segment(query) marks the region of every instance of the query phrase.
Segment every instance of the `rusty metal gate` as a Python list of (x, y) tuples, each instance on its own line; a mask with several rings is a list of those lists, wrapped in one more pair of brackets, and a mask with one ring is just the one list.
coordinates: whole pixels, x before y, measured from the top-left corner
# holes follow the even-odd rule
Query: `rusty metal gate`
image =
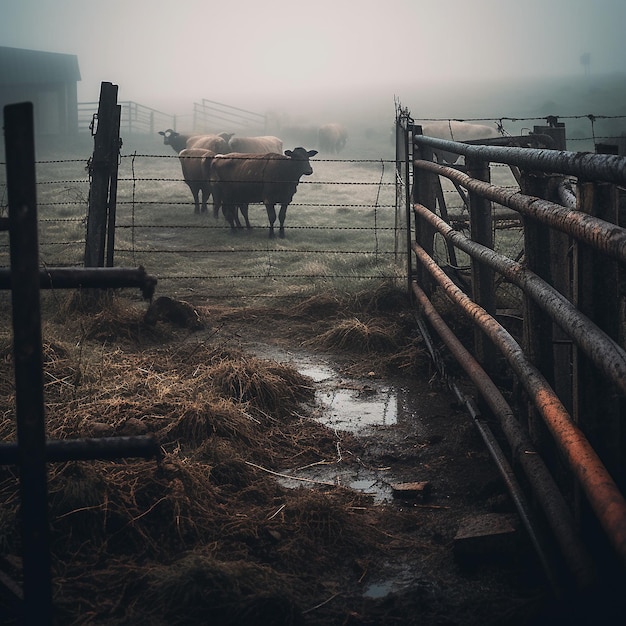
[[(463, 143), (425, 136), (408, 111), (399, 108), (396, 120), (397, 153), (404, 156), (398, 177), (406, 193), (408, 279), (420, 326), (429, 338), (432, 330), (475, 386), (482, 418), (497, 418), (497, 429), (509, 446), (509, 454), (493, 453), (532, 537), (531, 507), (519, 500), (524, 491), (511, 482), (510, 465), (522, 474), (548, 525), (576, 589), (624, 575), (626, 561), (626, 365), (625, 339), (626, 213), (626, 157), (565, 151), (563, 125), (556, 120), (524, 137), (507, 137)], [(496, 222), (505, 218), (516, 222), (518, 249), (502, 249)], [(445, 189), (461, 198), (464, 223), (450, 219), (445, 195)], [(514, 183), (510, 186), (491, 183), (493, 166), (508, 166)], [(434, 155), (443, 151), (464, 157), (459, 164), (443, 164)], [(452, 332), (449, 320), (460, 315), (469, 331)], [(536, 547), (543, 561), (544, 553), (539, 541)]]

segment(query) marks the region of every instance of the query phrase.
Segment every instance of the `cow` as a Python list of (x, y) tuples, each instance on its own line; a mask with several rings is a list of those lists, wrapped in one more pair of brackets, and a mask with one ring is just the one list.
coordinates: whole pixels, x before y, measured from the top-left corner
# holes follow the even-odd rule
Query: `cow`
[(232, 136), (229, 140), (229, 152), (240, 153), (260, 154), (275, 153), (281, 154), (283, 151), (283, 144), (282, 140), (274, 136), (240, 137)]
[(164, 145), (169, 145), (177, 153), (186, 148), (202, 148), (213, 151), (215, 153), (226, 153), (230, 151), (228, 145), (229, 134), (225, 133), (218, 135), (213, 134), (203, 135), (183, 135), (170, 128), (165, 131), (158, 131), (164, 138)]
[(194, 213), (206, 213), (208, 200), (211, 194), (211, 186), (208, 174), (211, 160), (215, 156), (214, 152), (201, 148), (185, 148), (179, 152), (179, 156), (184, 180), (190, 189), (194, 199)]
[(348, 134), (346, 130), (342, 125), (335, 123), (329, 123), (318, 128), (318, 146), (320, 151), (335, 154), (339, 153), (346, 145)]
[(296, 192), (301, 176), (314, 173), (309, 159), (317, 154), (316, 150), (307, 150), (301, 146), (281, 153), (256, 154), (250, 153), (233, 153), (226, 155), (216, 155), (212, 160), (210, 168), (210, 178), (214, 196), (214, 202), (218, 203), (231, 227), (231, 232), (236, 232), (236, 227), (240, 226), (236, 210), (240, 209), (249, 228), (247, 216), (248, 205), (252, 203), (263, 203), (267, 211), (269, 223), (269, 237), (274, 238), (274, 225), (276, 218), (275, 204), (280, 204), (279, 219), (279, 236), (284, 239), (284, 224), (287, 208)]
[[(423, 135), (452, 141), (461, 142), (498, 137), (499, 135), (496, 129), (486, 125), (472, 123), (454, 120), (437, 120), (439, 121), (427, 122), (421, 125)], [(432, 151), (440, 163), (445, 162), (452, 164), (456, 162), (459, 155), (436, 149)]]

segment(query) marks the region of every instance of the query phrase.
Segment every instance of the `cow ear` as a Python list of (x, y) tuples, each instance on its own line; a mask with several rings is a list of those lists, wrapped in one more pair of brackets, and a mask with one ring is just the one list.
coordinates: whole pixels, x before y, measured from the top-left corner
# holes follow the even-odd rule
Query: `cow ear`
[(164, 136), (165, 136), (165, 132), (161, 131), (159, 131), (158, 134)]
[(284, 153), (286, 156), (291, 157), (293, 155), (293, 151), (291, 150), (285, 150)]
[(318, 151), (316, 150), (311, 150), (307, 152), (308, 157), (312, 157), (318, 154)]

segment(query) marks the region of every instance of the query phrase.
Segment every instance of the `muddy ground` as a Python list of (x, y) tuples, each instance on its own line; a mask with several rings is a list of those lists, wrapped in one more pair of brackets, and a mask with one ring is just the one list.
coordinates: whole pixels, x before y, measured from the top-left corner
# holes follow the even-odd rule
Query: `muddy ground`
[[(556, 603), (503, 483), (470, 418), (438, 378), (414, 322), (413, 313), (396, 291), (344, 301), (329, 296), (282, 308), (232, 308), (205, 302), (181, 309), (161, 310), (146, 322), (144, 304), (115, 304), (107, 310), (82, 312), (53, 304), (44, 329), (49, 437), (151, 435), (157, 437), (164, 455), (161, 460), (68, 463), (51, 467), (50, 478), (55, 624), (179, 624), (258, 625), (540, 624), (567, 617), (571, 623), (586, 623), (562, 601)], [(3, 570), (19, 582), (19, 544), (15, 524), (18, 513), (15, 470), (4, 468), (0, 485)], [(4, 416), (11, 414), (11, 357), (7, 346), (0, 373), (5, 397)], [(476, 543), (461, 540), (464, 535), (490, 525), (491, 529), (504, 530)], [(2, 594), (3, 623), (15, 623), (9, 598)], [(6, 418), (1, 436), (8, 441), (16, 437)], [(403, 492), (404, 483), (417, 483), (420, 487)]]

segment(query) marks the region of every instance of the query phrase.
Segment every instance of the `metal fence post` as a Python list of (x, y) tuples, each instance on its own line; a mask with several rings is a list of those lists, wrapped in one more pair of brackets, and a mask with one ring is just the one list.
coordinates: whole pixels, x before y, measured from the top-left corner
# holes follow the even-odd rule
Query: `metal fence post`
[(14, 342), (17, 432), (20, 467), (20, 493), (22, 506), (23, 622), (26, 626), (37, 626), (51, 623), (52, 602), (50, 544), (49, 536), (45, 444), (46, 436), (45, 431), (39, 286), (39, 264), (33, 114), (33, 103), (28, 102), (4, 107), (7, 181), (9, 216)]

